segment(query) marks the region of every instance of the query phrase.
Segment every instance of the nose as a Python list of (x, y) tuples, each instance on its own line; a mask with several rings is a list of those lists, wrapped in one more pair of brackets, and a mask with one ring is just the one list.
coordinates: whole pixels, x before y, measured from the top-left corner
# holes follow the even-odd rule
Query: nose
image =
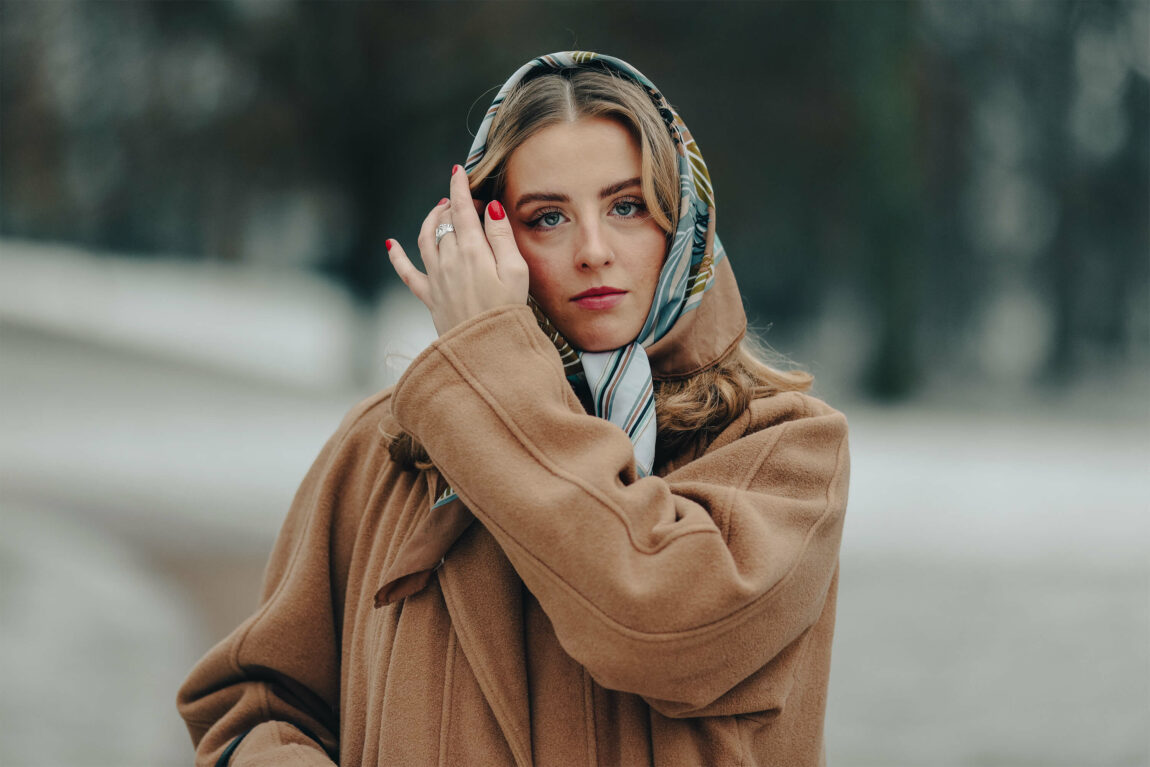
[(614, 261), (614, 254), (602, 228), (597, 222), (593, 221), (582, 225), (579, 246), (576, 253), (577, 267), (581, 270), (591, 270), (601, 268), (610, 264)]

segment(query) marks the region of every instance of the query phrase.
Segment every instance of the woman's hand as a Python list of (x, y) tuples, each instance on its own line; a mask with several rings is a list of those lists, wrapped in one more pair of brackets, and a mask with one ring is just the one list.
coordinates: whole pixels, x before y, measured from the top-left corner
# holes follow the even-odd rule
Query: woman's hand
[[(486, 206), (486, 224), (482, 223), (470, 194), (467, 174), (457, 165), (453, 169), (450, 185), (450, 200), (443, 201), (430, 212), (421, 227), (418, 244), (427, 275), (416, 268), (396, 240), (387, 241), (390, 262), (400, 278), (416, 297), (428, 307), (438, 333), (442, 336), (457, 325), (489, 309), (508, 304), (523, 304), (527, 301), (529, 282), (528, 268), (517, 247), (510, 223), (500, 203), (494, 200)], [(444, 235), (437, 246), (435, 240), (436, 226), (450, 222), (456, 229)]]

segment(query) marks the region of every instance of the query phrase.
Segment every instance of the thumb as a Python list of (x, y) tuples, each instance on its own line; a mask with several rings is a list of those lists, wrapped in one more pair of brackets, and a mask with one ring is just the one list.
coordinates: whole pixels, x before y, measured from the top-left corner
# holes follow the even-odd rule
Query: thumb
[(517, 246), (511, 225), (499, 200), (493, 200), (486, 206), (485, 231), (495, 259), (497, 272), (501, 281), (510, 286), (517, 288), (522, 287), (525, 301), (528, 273), (527, 266)]

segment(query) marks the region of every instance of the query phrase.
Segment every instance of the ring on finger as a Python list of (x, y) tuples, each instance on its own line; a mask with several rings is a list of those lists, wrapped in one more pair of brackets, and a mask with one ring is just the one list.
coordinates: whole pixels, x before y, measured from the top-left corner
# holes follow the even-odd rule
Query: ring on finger
[(448, 233), (453, 233), (455, 230), (454, 226), (450, 223), (445, 223), (437, 226), (435, 232), (435, 244), (438, 246), (441, 239)]

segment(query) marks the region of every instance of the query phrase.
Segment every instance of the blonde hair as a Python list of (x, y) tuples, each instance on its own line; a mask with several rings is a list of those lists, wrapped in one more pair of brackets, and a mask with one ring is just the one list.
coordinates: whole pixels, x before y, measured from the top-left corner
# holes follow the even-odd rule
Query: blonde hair
[(691, 448), (702, 450), (718, 434), (741, 416), (753, 400), (786, 392), (810, 390), (814, 376), (802, 370), (780, 370), (767, 363), (791, 365), (790, 361), (753, 335), (747, 335), (733, 349), (711, 366), (689, 377), (654, 381), (657, 427), (656, 459), (658, 463)]
[[(482, 200), (499, 199), (504, 190), (507, 164), (513, 152), (529, 138), (548, 126), (590, 117), (604, 117), (619, 121), (638, 142), (641, 153), (641, 187), (652, 217), (671, 241), (678, 222), (679, 188), (678, 151), (649, 94), (639, 84), (604, 69), (580, 68), (547, 72), (525, 80), (507, 96), (491, 124), (483, 157), (468, 175), (473, 196)], [(802, 370), (781, 371), (767, 363), (791, 364), (749, 334), (734, 348), (708, 368), (688, 378), (654, 381), (657, 422), (657, 463), (690, 448), (701, 449), (742, 414), (753, 399), (790, 391), (807, 391), (814, 378)], [(405, 432), (390, 441), (392, 459), (409, 469), (428, 469), (434, 466), (424, 448)]]

